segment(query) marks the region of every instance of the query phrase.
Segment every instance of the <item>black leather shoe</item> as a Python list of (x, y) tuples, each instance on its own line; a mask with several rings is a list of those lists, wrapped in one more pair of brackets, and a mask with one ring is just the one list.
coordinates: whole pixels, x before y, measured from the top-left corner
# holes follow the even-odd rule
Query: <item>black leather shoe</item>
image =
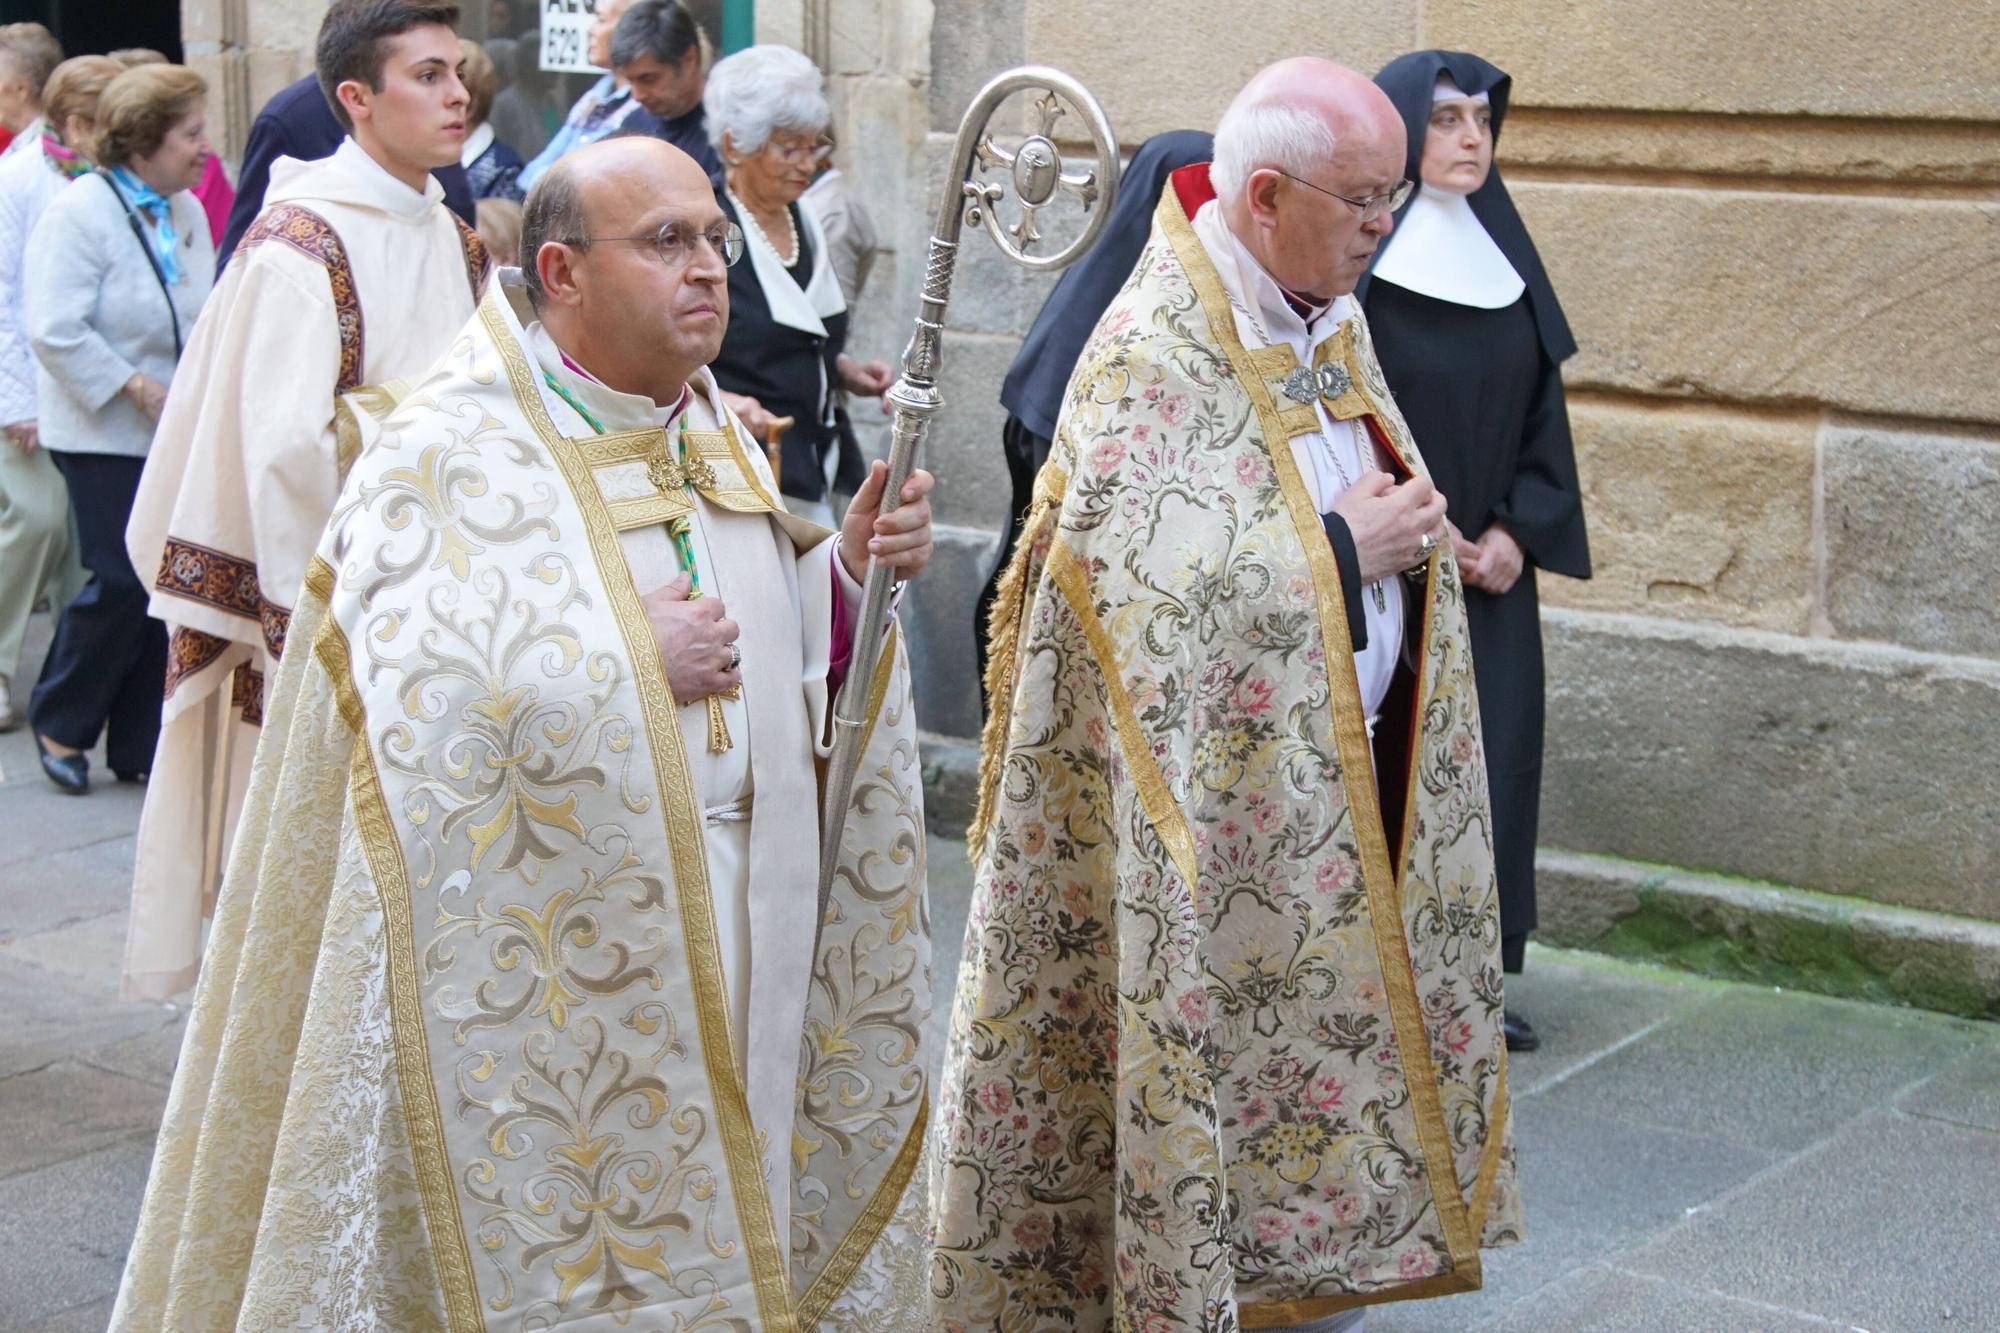
[(1511, 1052), (1532, 1052), (1539, 1048), (1539, 1038), (1530, 1024), (1525, 1020), (1507, 1012), (1503, 1017), (1503, 1029), (1506, 1047)]
[(143, 770), (134, 770), (114, 769), (114, 774), (118, 783), (129, 784), (144, 784), (148, 781), (149, 773)]
[(41, 737), (37, 734), (36, 741), (42, 769), (55, 785), (68, 794), (86, 794), (89, 790), (88, 757), (81, 753), (65, 756), (58, 756), (48, 751), (43, 744)]

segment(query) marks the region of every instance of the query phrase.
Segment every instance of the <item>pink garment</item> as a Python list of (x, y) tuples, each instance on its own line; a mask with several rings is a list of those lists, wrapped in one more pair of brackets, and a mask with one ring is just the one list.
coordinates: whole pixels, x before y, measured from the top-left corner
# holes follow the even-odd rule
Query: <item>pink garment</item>
[(211, 236), (219, 241), (224, 235), (235, 196), (235, 192), (218, 155), (210, 153), (206, 159), (203, 176), (192, 192), (202, 204), (210, 225)]
[(837, 542), (829, 564), (829, 573), (833, 583), (833, 588), (828, 680), (829, 700), (838, 696), (852, 657), (854, 636), (843, 591)]

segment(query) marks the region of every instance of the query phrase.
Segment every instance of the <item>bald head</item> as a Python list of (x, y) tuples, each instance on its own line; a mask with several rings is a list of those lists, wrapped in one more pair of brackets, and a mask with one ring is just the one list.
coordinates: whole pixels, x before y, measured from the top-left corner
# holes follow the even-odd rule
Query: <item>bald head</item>
[(1321, 303), (1351, 291), (1393, 223), (1383, 203), (1403, 175), (1405, 128), (1386, 94), (1359, 73), (1325, 59), (1298, 56), (1269, 65), (1254, 76), (1224, 113), (1216, 132), (1211, 178), (1223, 221), (1268, 274), (1289, 292)]
[(715, 357), (727, 322), (726, 218), (705, 172), (688, 154), (658, 139), (635, 136), (609, 139), (564, 155), (537, 180), (524, 206), (521, 252), (525, 284), (545, 327), (559, 345), (612, 387), (666, 401), (694, 371)]
[(1404, 130), (1393, 104), (1382, 90), (1362, 74), (1324, 58), (1300, 56), (1274, 62), (1255, 74), (1227, 108), (1217, 129), (1213, 181), (1219, 197), (1229, 201), (1241, 194), (1251, 173), (1264, 166), (1307, 177), (1344, 150), (1361, 150), (1393, 140), (1400, 163)]
[(681, 149), (647, 135), (610, 138), (565, 154), (543, 172), (524, 202), (521, 248), (523, 276), (532, 302), (539, 308), (544, 297), (535, 260), (542, 244), (552, 241), (570, 243), (601, 235), (627, 235), (617, 217), (665, 194), (712, 193), (712, 188), (700, 165)]
[(595, 233), (613, 234), (667, 196), (683, 195), (713, 198), (713, 188), (705, 170), (684, 150), (652, 136), (634, 135), (606, 139), (562, 156), (551, 170), (564, 171), (573, 179)]

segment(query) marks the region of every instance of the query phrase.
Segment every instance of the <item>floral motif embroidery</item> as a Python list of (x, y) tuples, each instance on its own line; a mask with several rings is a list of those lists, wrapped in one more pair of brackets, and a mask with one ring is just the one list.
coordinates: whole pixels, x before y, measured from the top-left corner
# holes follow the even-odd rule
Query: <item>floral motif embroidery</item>
[[(1277, 425), (1282, 402), (1264, 402), (1215, 278), (1170, 190), (1149, 245), (1080, 357), (1017, 556), (997, 598), (976, 881), (933, 1145), (934, 1327), (1165, 1330), (1311, 1321), (1365, 1300), (1438, 1294), (1477, 1285), (1476, 1248), (1518, 1235), (1501, 1042), (1497, 926), (1482, 750), (1457, 568), (1441, 555), (1411, 609), (1423, 632), (1415, 714), (1382, 723), (1413, 744), (1405, 846), (1387, 847), (1353, 672), (1329, 666), (1339, 576)], [(1353, 384), (1375, 406), (1370, 422), (1420, 469), (1357, 320)]]
[[(263, 596), (256, 566), (250, 560), (170, 536), (164, 546), (160, 569), (156, 578), (155, 591), (174, 594), (259, 623), (266, 650), (274, 660), (282, 657), (292, 612)], [(168, 694), (186, 670), (176, 674), (170, 653)], [(194, 669), (213, 659), (213, 654), (199, 662)]]
[(492, 271), (493, 265), (490, 253), (484, 241), (473, 228), (453, 213), (451, 218), (457, 227), (466, 262), (468, 280), (475, 305), (479, 302)]
[(232, 690), (231, 705), (238, 710), (243, 721), (254, 726), (261, 726), (263, 721), (265, 676), (246, 661), (238, 666), (232, 676)]
[(229, 640), (184, 626), (173, 626), (169, 637), (167, 667), (165, 676), (164, 697), (171, 697), (182, 680), (194, 675), (220, 657), (229, 645)]

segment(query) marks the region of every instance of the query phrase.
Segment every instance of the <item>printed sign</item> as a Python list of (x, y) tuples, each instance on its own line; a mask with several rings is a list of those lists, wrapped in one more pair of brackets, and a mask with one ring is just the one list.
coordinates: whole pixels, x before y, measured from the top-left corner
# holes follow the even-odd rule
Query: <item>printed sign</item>
[(594, 22), (599, 0), (541, 0), (541, 23), (540, 69), (551, 72), (602, 73), (588, 61), (588, 32)]

